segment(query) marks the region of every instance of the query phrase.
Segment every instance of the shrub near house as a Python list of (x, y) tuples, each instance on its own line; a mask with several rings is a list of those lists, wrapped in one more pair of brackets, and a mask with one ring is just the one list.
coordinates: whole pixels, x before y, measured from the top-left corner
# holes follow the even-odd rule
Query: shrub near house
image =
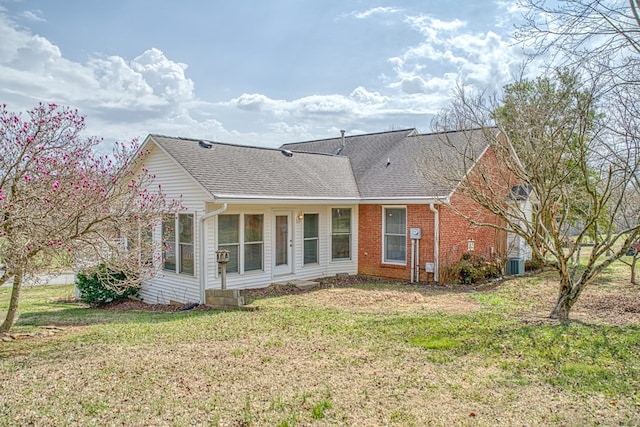
[(100, 265), (97, 269), (78, 273), (76, 279), (76, 286), (79, 292), (79, 296), (82, 301), (93, 307), (103, 305), (108, 303), (127, 299), (130, 297), (136, 297), (139, 292), (139, 288), (130, 286), (118, 286), (126, 281), (125, 273), (108, 270), (104, 265)]

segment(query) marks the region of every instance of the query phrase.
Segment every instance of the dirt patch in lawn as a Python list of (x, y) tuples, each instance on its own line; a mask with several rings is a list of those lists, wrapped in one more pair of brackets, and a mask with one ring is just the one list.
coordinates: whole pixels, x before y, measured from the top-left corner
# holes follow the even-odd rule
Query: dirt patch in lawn
[[(624, 281), (616, 281), (607, 283), (597, 282), (586, 287), (570, 313), (570, 320), (591, 324), (620, 326), (640, 324), (640, 286), (633, 285)], [(500, 291), (508, 292), (510, 283), (517, 284), (517, 300), (523, 301), (523, 308), (518, 315), (526, 321), (536, 323), (543, 322), (557, 322), (549, 317), (558, 297), (558, 289), (559, 283), (553, 272), (543, 273), (538, 277), (533, 276), (528, 282), (521, 279), (517, 282), (505, 281)]]
[(436, 292), (417, 289), (373, 289), (351, 288), (336, 288), (334, 289), (324, 289), (303, 296), (301, 300), (310, 302), (316, 305), (343, 309), (355, 312), (371, 312), (382, 313), (408, 311), (435, 312), (444, 312), (454, 314), (462, 314), (479, 310), (479, 305), (470, 298), (469, 294), (446, 292)]
[(412, 284), (405, 282), (391, 282), (387, 280), (365, 276), (357, 276), (353, 275), (325, 278), (318, 280), (319, 284), (311, 288), (301, 289), (293, 285), (272, 285), (266, 288), (245, 290), (241, 291), (247, 301), (290, 295), (300, 295), (300, 302), (325, 307), (343, 309), (353, 312), (372, 312), (383, 313), (403, 311), (442, 312), (457, 314), (473, 312), (479, 309), (479, 305), (470, 296), (472, 292), (476, 292), (480, 289), (489, 289), (495, 285), (483, 285), (475, 287), (458, 285), (452, 286), (417, 284)]

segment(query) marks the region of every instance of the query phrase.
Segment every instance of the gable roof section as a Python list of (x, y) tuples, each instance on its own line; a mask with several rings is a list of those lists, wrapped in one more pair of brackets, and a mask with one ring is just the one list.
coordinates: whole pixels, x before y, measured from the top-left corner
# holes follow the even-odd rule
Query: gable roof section
[(180, 165), (189, 175), (215, 198), (257, 200), (261, 199), (278, 200), (334, 200), (357, 201), (360, 196), (349, 159), (345, 157), (302, 153), (291, 153), (283, 154), (282, 150), (220, 143), (216, 142), (204, 141), (210, 148), (203, 147), (198, 139), (176, 138), (153, 134), (148, 137)]
[(451, 170), (460, 170), (460, 180), (467, 174), (474, 163), (487, 148), (487, 143), (480, 130), (440, 133), (420, 135), (413, 128), (389, 132), (345, 137), (343, 150), (341, 137), (323, 140), (286, 144), (281, 147), (296, 152), (310, 152), (330, 154), (339, 153), (351, 160), (354, 176), (363, 200), (443, 199), (451, 195), (460, 182), (434, 179), (436, 175), (451, 176)]

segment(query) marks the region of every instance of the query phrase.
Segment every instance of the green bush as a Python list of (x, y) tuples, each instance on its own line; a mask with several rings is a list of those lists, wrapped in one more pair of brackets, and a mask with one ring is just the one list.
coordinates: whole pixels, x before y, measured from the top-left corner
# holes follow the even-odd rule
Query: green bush
[(445, 277), (448, 281), (447, 283), (471, 284), (480, 282), (489, 279), (501, 277), (501, 267), (494, 262), (487, 261), (484, 257), (467, 253), (463, 255), (459, 261), (444, 267)]
[[(111, 302), (118, 301), (137, 296), (139, 291), (139, 287), (123, 285), (127, 278), (124, 273), (108, 270), (104, 265), (100, 265), (97, 269), (89, 272), (81, 272), (76, 275), (76, 286), (79, 292), (79, 296), (82, 301), (94, 307), (106, 304)], [(105, 287), (105, 283), (109, 283), (112, 288)], [(117, 286), (120, 284), (124, 286)]]

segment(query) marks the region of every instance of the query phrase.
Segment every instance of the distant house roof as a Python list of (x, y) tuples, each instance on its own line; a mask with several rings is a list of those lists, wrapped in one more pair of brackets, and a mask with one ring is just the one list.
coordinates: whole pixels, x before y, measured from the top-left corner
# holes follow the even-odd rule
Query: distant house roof
[(223, 198), (256, 199), (337, 199), (356, 200), (360, 197), (349, 159), (345, 157), (287, 152), (282, 149), (261, 148), (184, 138), (176, 138), (153, 134), (148, 137), (171, 157), (190, 175), (214, 197)]
[[(214, 197), (224, 199), (288, 199), (372, 201), (377, 200), (434, 200), (448, 197), (487, 147), (487, 142), (480, 130), (419, 135), (414, 128), (394, 131), (285, 144), (279, 149), (262, 148), (183, 138), (178, 138), (152, 134), (148, 138), (161, 148)], [(451, 170), (460, 171), (459, 179), (445, 181), (433, 178), (438, 175), (451, 176)]]
[[(314, 141), (286, 144), (281, 147), (296, 152), (332, 154), (337, 153), (350, 159), (361, 197), (365, 199), (443, 198), (449, 196), (469, 170), (487, 148), (487, 142), (481, 130), (427, 134), (421, 136), (414, 128), (381, 133), (344, 137), (344, 148), (341, 137)], [(437, 175), (451, 177), (451, 170), (459, 171), (459, 179), (446, 181), (432, 178)]]

